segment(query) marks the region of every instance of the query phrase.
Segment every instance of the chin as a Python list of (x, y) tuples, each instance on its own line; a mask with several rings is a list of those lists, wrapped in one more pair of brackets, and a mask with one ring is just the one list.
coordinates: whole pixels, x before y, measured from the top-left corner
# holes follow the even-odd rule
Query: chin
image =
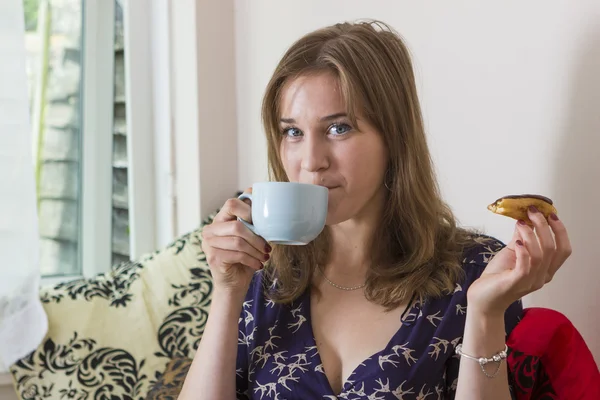
[(325, 225), (328, 226), (336, 225), (345, 221), (349, 220), (352, 216), (345, 213), (338, 207), (333, 207), (330, 205), (327, 215)]
[(338, 189), (329, 190), (328, 205), (328, 209), (326, 221), (326, 226), (333, 226), (342, 223), (355, 217), (356, 211), (356, 199), (355, 199)]

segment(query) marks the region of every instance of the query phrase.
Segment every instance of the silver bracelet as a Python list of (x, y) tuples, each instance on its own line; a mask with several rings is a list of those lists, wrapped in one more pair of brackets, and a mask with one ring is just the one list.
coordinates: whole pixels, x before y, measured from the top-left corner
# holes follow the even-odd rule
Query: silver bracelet
[[(481, 357), (481, 358), (476, 357), (465, 354), (462, 351), (462, 344), (459, 344), (456, 348), (456, 354), (462, 357), (478, 362), (480, 366), (482, 371), (488, 378), (492, 378), (496, 377), (500, 370), (501, 365), (503, 360), (507, 359), (508, 351), (508, 347), (505, 343), (505, 349), (499, 353), (495, 354), (490, 358)], [(497, 367), (493, 374), (488, 374), (485, 369), (485, 365), (492, 362), (497, 363)]]

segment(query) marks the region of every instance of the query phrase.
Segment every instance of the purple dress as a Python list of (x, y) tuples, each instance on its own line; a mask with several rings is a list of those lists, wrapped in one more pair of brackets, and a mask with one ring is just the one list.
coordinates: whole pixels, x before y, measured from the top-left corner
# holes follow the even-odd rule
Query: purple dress
[[(466, 293), (471, 283), (480, 276), (491, 257), (504, 246), (498, 240), (484, 241), (482, 237), (476, 237), (477, 245), (465, 253), (463, 263), (465, 278), (457, 284), (453, 294), (412, 304), (402, 326), (395, 334), (384, 349), (363, 361), (352, 373), (344, 385), (340, 394), (335, 395), (325, 375), (312, 330), (310, 307), (310, 295), (307, 291), (291, 305), (277, 305), (264, 296), (261, 272), (255, 274), (246, 298), (239, 323), (236, 388), (238, 399), (288, 399), (348, 399), (382, 400), (395, 399), (453, 399), (458, 377), (459, 361), (454, 352), (456, 346), (462, 341), (467, 307)], [(522, 314), (522, 306), (519, 301), (510, 306), (505, 315), (506, 330), (508, 335), (518, 322)]]

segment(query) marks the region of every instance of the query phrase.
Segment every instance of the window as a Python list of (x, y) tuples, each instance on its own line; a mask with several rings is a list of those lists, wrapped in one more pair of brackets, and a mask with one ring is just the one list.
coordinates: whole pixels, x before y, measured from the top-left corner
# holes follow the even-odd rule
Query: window
[(33, 144), (32, 161), (35, 167), (40, 238), (40, 267), (43, 277), (56, 277), (88, 275), (107, 270), (111, 264), (130, 259), (127, 137), (123, 21), (123, 12), (120, 2), (72, 0), (23, 0), (26, 30), (27, 67)]
[(126, 109), (124, 39), (123, 13), (122, 4), (115, 2), (115, 41), (114, 46), (115, 56), (114, 61), (115, 65), (114, 82), (114, 112), (113, 117), (114, 121), (113, 138), (113, 162), (112, 167), (113, 175), (112, 198), (112, 265), (120, 262), (129, 260), (130, 254), (129, 226), (128, 175), (127, 140)]
[(43, 276), (80, 274), (80, 244), (81, 162), (81, 87), (82, 65), (81, 58), (82, 14), (80, 1), (60, 1), (24, 0), (26, 34), (25, 41), (27, 52), (27, 72), (29, 88), (33, 163), (35, 168), (40, 239), (40, 265)]

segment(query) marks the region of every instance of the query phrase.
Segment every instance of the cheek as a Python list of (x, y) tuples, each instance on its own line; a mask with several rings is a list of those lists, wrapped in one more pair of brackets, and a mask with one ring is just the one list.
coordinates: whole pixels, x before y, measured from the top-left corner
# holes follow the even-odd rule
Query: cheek
[(378, 169), (371, 163), (362, 162), (356, 162), (351, 164), (350, 168), (351, 168), (350, 174), (354, 177), (354, 181), (352, 186), (362, 192), (370, 192), (371, 188), (379, 185), (380, 178), (380, 174)]
[(351, 180), (350, 184), (357, 190), (364, 191), (380, 186), (383, 180), (387, 163), (387, 155), (385, 151), (378, 146), (359, 146), (345, 155), (344, 171), (344, 175)]
[(293, 151), (282, 141), (280, 148), (280, 156), (283, 167), (289, 180), (293, 182), (298, 181), (298, 177), (300, 166), (300, 162), (297, 158)]

